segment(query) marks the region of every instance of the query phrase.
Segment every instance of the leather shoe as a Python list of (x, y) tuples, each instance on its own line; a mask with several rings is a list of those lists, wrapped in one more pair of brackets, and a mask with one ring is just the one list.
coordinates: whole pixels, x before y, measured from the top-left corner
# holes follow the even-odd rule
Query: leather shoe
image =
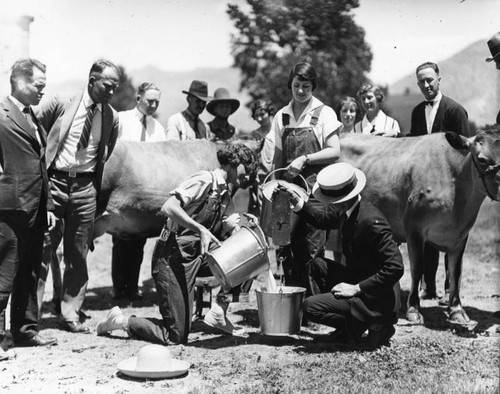
[(143, 295), (141, 291), (139, 290), (134, 290), (136, 291), (131, 291), (127, 292), (125, 298), (127, 298), (131, 300), (141, 300), (143, 299)]
[(57, 339), (48, 337), (46, 338), (38, 334), (33, 337), (28, 339), (27, 339), (19, 341), (15, 341), (15, 346), (20, 347), (26, 347), (47, 346), (57, 344)]
[(70, 332), (73, 333), (90, 333), (90, 331), (89, 327), (85, 326), (79, 322), (69, 321), (67, 322), (63, 322), (62, 325), (65, 330)]
[(363, 342), (363, 347), (367, 350), (374, 350), (382, 346), (388, 346), (390, 338), (395, 334), (395, 329), (393, 325), (385, 325), (378, 330), (374, 330), (370, 329), (367, 336)]

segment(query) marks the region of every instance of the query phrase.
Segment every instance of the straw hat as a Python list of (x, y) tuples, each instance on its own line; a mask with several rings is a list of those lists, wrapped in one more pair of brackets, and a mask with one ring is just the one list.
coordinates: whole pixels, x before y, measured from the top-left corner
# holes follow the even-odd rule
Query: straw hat
[(336, 163), (326, 167), (317, 174), (317, 181), (313, 187), (312, 192), (316, 199), (326, 203), (331, 203), (335, 204), (347, 201), (358, 195), (362, 191), (366, 184), (366, 177), (362, 171), (347, 163)]
[(194, 96), (203, 101), (208, 101), (212, 98), (208, 96), (208, 87), (206, 82), (205, 81), (193, 80), (188, 91), (183, 90), (182, 93), (183, 93)]
[(215, 105), (219, 103), (231, 103), (231, 114), (235, 112), (239, 108), (240, 104), (239, 100), (230, 97), (229, 91), (225, 88), (222, 87), (217, 89), (214, 93), (214, 98), (208, 103), (206, 108), (209, 113), (215, 116), (214, 109)]
[(489, 62), (494, 61), (496, 57), (500, 55), (500, 32), (498, 32), (488, 40), (487, 44), (491, 53), (492, 57), (487, 58), (485, 62)]
[(190, 366), (188, 362), (171, 358), (170, 352), (166, 346), (152, 344), (142, 347), (139, 351), (137, 357), (130, 358), (123, 361), (118, 364), (118, 370), (126, 375), (139, 378), (167, 378), (179, 376), (187, 372)]

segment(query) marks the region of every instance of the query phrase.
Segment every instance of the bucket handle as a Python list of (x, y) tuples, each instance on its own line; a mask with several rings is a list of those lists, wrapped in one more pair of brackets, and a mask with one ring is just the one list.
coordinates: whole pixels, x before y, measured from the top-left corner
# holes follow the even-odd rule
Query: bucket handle
[[(287, 171), (287, 168), (279, 168), (270, 172), (266, 177), (263, 182), (263, 186), (264, 185), (266, 184), (269, 177), (273, 174), (279, 171)], [(302, 180), (304, 183), (306, 187), (306, 193), (308, 197), (311, 193), (311, 191), (308, 184), (305, 179), (301, 174), (298, 174), (298, 175)]]

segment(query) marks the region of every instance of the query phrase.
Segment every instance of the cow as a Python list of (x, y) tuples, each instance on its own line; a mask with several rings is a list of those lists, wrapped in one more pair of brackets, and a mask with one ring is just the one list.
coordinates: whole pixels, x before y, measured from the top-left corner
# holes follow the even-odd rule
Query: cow
[(341, 139), (341, 161), (349, 162), (366, 173), (367, 183), (362, 195), (380, 209), (386, 216), (392, 228), (396, 242), (407, 242), (410, 263), (411, 281), (406, 318), (413, 324), (423, 324), (418, 290), (424, 267), (423, 251), (425, 242), (449, 255), (449, 299), (448, 322), (455, 324), (467, 325), (472, 323), (462, 308), (459, 292), (459, 286), (462, 269), (462, 259), (469, 232), (476, 220), (480, 207), (486, 196), (498, 202), (500, 198), (500, 125), (493, 125), (479, 130), (475, 137), (466, 138), (454, 133), (439, 133), (418, 137), (408, 137), (393, 139), (364, 135), (348, 135)]

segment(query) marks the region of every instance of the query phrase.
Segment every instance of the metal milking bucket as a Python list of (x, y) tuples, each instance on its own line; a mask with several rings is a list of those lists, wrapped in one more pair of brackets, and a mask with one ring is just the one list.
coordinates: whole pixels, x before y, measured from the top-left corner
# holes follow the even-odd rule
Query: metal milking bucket
[(309, 187), (305, 179), (299, 173), (299, 176), (306, 187), (306, 190), (295, 184), (282, 180), (275, 180), (267, 181), (272, 174), (278, 171), (287, 171), (286, 167), (275, 170), (268, 174), (261, 186), (263, 197), (260, 220), (260, 225), (266, 236), (273, 238), (273, 244), (280, 246), (285, 245), (289, 243), (290, 227), (290, 220), (291, 208), (289, 202), (288, 194), (280, 191), (275, 192), (276, 187), (281, 184), (287, 186), (295, 191), (304, 201), (308, 200), (310, 193)]
[(220, 247), (214, 249), (207, 253), (207, 261), (211, 271), (225, 289), (229, 289), (238, 285), (249, 279), (253, 278), (262, 272), (269, 269), (270, 264), (267, 253), (268, 247), (263, 233), (259, 226), (256, 225), (251, 227), (246, 226), (242, 226), (240, 230), (233, 234), (223, 242)]

